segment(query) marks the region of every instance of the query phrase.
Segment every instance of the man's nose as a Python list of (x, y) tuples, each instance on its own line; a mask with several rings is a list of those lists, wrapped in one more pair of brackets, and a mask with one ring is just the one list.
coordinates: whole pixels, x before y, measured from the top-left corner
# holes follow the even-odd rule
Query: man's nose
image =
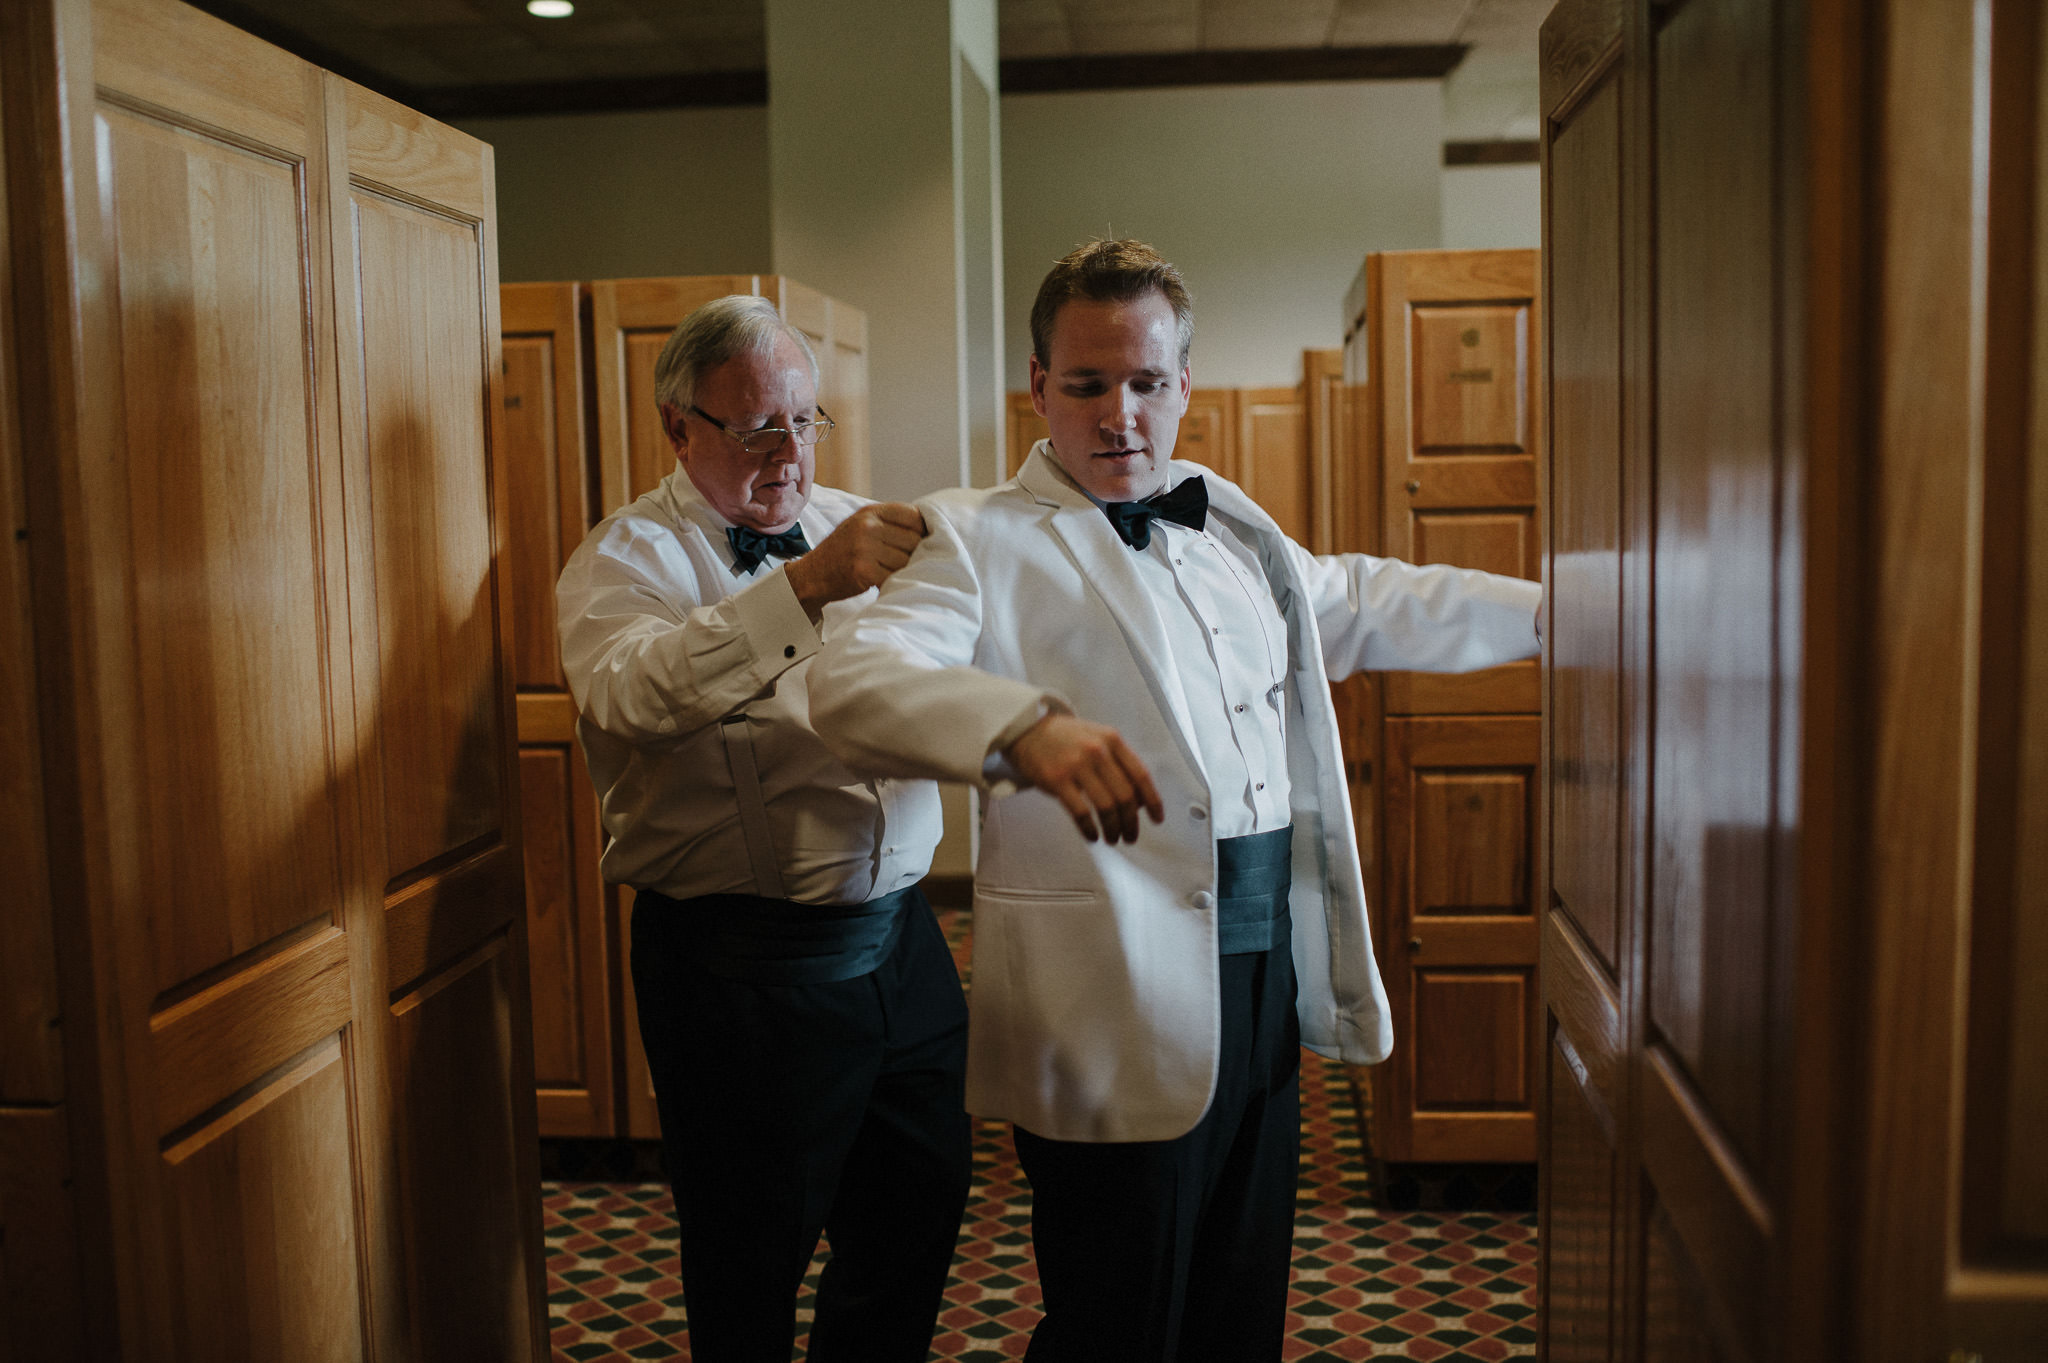
[(1120, 385), (1109, 394), (1102, 413), (1102, 426), (1106, 431), (1120, 432), (1134, 429), (1136, 424), (1137, 404), (1128, 387)]

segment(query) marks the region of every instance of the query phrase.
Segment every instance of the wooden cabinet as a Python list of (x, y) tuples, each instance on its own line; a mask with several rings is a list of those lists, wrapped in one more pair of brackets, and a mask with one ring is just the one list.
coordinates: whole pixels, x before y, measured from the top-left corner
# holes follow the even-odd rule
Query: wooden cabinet
[(7, 159), (5, 492), (13, 526), (0, 645), (9, 673), (4, 824), (28, 844), (10, 898), (2, 1053), (0, 1304), (10, 1358), (542, 1358), (546, 1346), (512, 695), (511, 585), (497, 553), (507, 531), (491, 156), (486, 146), (171, 0), (50, 0), (7, 6), (0, 20), (0, 131)]
[(638, 1027), (628, 958), (632, 891), (604, 884), (598, 865), (605, 841), (595, 797), (575, 734), (575, 711), (559, 661), (553, 588), (562, 566), (597, 519), (657, 485), (676, 465), (653, 400), (654, 363), (669, 334), (697, 306), (732, 293), (767, 296), (808, 339), (820, 363), (820, 402), (838, 426), (817, 448), (817, 481), (863, 493), (869, 486), (866, 325), (863, 313), (784, 277), (733, 275), (502, 286), (510, 601), (515, 627), (520, 786), (528, 830), (525, 856), (540, 1134), (552, 1137), (657, 1137), (659, 1124)]
[[(1371, 1074), (1374, 1151), (1392, 1162), (1524, 1162), (1534, 1160), (1540, 1062), (1536, 896), (1541, 807), (1538, 754), (1540, 682), (1534, 662), (1473, 674), (1388, 673), (1340, 687), (1340, 707), (1352, 715), (1346, 754), (1373, 838), (1365, 843), (1381, 969), (1395, 1020), (1396, 1052)], [(1352, 420), (1333, 419), (1332, 430), (1351, 433), (1352, 450), (1339, 464), (1348, 498), (1330, 517), (1352, 540), (1339, 546), (1421, 563), (1449, 563), (1523, 578), (1538, 576), (1537, 473), (1540, 443), (1537, 258), (1534, 251), (1415, 251), (1369, 255), (1347, 301), (1347, 343), (1338, 384), (1357, 410)]]
[(2048, 1356), (2048, 1199), (2033, 1139), (2047, 1089), (2039, 861), (2048, 586), (2048, 390), (2048, 220), (2040, 193), (2048, 54), (2038, 5), (1930, 0), (1778, 7), (1737, 0), (1567, 0), (1542, 30), (1550, 433), (1546, 873), (1543, 883), (1542, 1330), (1550, 1359), (1996, 1363)]

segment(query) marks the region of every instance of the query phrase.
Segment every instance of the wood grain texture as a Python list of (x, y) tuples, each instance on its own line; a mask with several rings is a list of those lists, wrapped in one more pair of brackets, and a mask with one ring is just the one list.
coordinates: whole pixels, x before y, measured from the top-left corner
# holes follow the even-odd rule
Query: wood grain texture
[(1631, 7), (1625, 0), (1562, 0), (1547, 16), (1539, 32), (1540, 103), (1547, 119), (1563, 119), (1570, 113), (1565, 105), (1620, 57), (1625, 18)]
[(539, 1208), (503, 1195), (506, 1188), (522, 1185), (531, 1160), (521, 1146), (532, 1120), (515, 1117), (515, 1104), (530, 1105), (531, 1068), (518, 1055), (531, 1044), (510, 1001), (525, 988), (521, 963), (506, 937), (496, 937), (392, 1003), (393, 1080), (402, 1093), (397, 1136), (401, 1151), (402, 1208), (414, 1311), (413, 1348), (425, 1358), (474, 1357), (514, 1362), (545, 1357), (545, 1337), (533, 1328), (531, 1305), (540, 1299), (532, 1255), (526, 1249)]
[(176, 1352), (181, 1356), (249, 1360), (289, 1358), (343, 1363), (363, 1356), (348, 1116), (349, 1086), (345, 1044), (329, 1036), (269, 1083), (164, 1152), (164, 1176), (170, 1200), (177, 1276)]
[(364, 396), (373, 488), (383, 704), (379, 715), (389, 880), (396, 881), (454, 850), (497, 836), (506, 806), (499, 765), (498, 671), (485, 390), (480, 368), (486, 349), (481, 294), (481, 245), (474, 226), (403, 201), (358, 190), (352, 197), (360, 270), (358, 302), (364, 329)]
[(152, 1018), (153, 1048), (151, 1062), (157, 1093), (158, 1119), (167, 1132), (183, 1126), (225, 1096), (235, 1094), (323, 1038), (338, 1034), (348, 1023), (351, 999), (348, 976), (349, 941), (340, 930), (330, 927), (170, 1007)]
[(129, 439), (151, 456), (133, 462), (128, 503), (143, 742), (136, 779), (180, 796), (152, 803), (144, 828), (156, 989), (167, 990), (254, 949), (335, 906), (340, 894), (341, 832), (326, 802), (334, 772), (329, 610), (313, 395), (310, 281), (303, 265), (310, 225), (301, 216), (301, 164), (251, 152), (213, 135), (112, 109), (104, 112), (116, 196), (124, 412)]
[(530, 974), (532, 985), (536, 1073), (544, 1136), (604, 1136), (612, 1133), (610, 1006), (604, 928), (605, 893), (595, 863), (601, 845), (594, 800), (579, 752), (572, 746), (528, 746), (520, 753)]
[[(46, 829), (36, 682), (36, 642), (17, 386), (12, 243), (9, 236), (4, 144), (0, 144), (0, 533), (7, 537), (0, 551), (0, 864), (14, 868), (14, 908), (0, 917), (0, 1103), (53, 1103), (62, 1098), (60, 1009), (48, 861), (43, 844)], [(8, 107), (5, 88), (0, 88), (0, 111)]]
[(1618, 80), (1608, 79), (1581, 102), (1569, 122), (1554, 127), (1549, 160), (1554, 246), (1548, 255), (1552, 377), (1549, 528), (1549, 630), (1552, 819), (1550, 849), (1555, 892), (1610, 972), (1619, 973), (1621, 731), (1622, 331), (1621, 100)]
[(507, 470), (508, 567), (513, 604), (514, 682), (521, 689), (564, 690), (554, 615), (554, 581), (594, 519), (587, 469), (580, 284), (504, 284), (499, 291), (503, 333), (505, 459)]
[(86, 1357), (84, 1264), (80, 1256), (79, 1212), (66, 1109), (60, 1106), (0, 1107), (0, 1311), (8, 1325), (0, 1335), (0, 1361), (7, 1363), (43, 1363), (47, 1360)]
[(622, 1067), (625, 1134), (635, 1139), (659, 1139), (660, 1119), (649, 1066), (638, 1024), (637, 992), (634, 987), (631, 964), (631, 920), (634, 899), (630, 888), (621, 886), (616, 893), (616, 934), (619, 988), (621, 993), (623, 1046)]
[(1776, 699), (1774, 533), (1777, 512), (1773, 278), (1748, 266), (1774, 251), (1769, 64), (1758, 57), (1769, 36), (1768, 13), (1753, 0), (1700, 0), (1679, 10), (1658, 33), (1658, 209), (1656, 618), (1675, 625), (1656, 632), (1655, 843), (1649, 1016), (1697, 1081), (1712, 1111), (1748, 1159), (1767, 1169), (1766, 1091), (1774, 913), (1768, 856), (1775, 774), (1772, 758)]
[[(1540, 720), (1533, 716), (1392, 718), (1384, 721), (1377, 923), (1384, 982), (1401, 1042), (1392, 1060), (1375, 1072), (1374, 1147), (1387, 1160), (1532, 1160), (1535, 1154), (1535, 1076), (1539, 1062), (1538, 1001), (1532, 981), (1539, 954), (1530, 878), (1536, 830), (1534, 793)], [(1451, 1095), (1492, 1095), (1453, 1104)]]
[(1289, 537), (1305, 545), (1314, 536), (1314, 482), (1301, 386), (1254, 388), (1238, 390), (1238, 481)]
[(1338, 553), (1346, 518), (1343, 510), (1353, 495), (1352, 484), (1357, 475), (1352, 444), (1352, 423), (1343, 371), (1343, 352), (1339, 349), (1308, 349), (1303, 352), (1302, 400), (1309, 480), (1308, 503), (1312, 511), (1309, 537), (1300, 541), (1315, 554)]
[(1579, 1063), (1568, 1042), (1552, 1041), (1546, 1067), (1550, 1132), (1540, 1176), (1542, 1184), (1540, 1236), (1546, 1268), (1540, 1305), (1548, 1358), (1556, 1363), (1611, 1363), (1618, 1357), (1617, 1168), (1613, 1119), (1583, 1085)]

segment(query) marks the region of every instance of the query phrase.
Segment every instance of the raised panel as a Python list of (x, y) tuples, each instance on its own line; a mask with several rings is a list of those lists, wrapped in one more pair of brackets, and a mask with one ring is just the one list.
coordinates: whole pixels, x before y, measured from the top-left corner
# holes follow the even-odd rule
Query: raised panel
[(517, 956), (500, 935), (392, 1002), (391, 1083), (396, 1093), (399, 1211), (404, 1224), (415, 1336), (420, 1357), (524, 1360), (534, 1357), (527, 1305), (542, 1288), (530, 1279), (527, 1245), (538, 1236), (538, 1199), (505, 1195), (527, 1170), (511, 1103), (526, 1083), (514, 1030)]
[(1256, 502), (1297, 542), (1306, 543), (1311, 537), (1311, 485), (1305, 417), (1300, 388), (1243, 389), (1239, 394), (1239, 481)]
[(1621, 961), (1619, 902), (1621, 791), (1624, 778), (1621, 724), (1622, 303), (1620, 78), (1610, 75), (1577, 106), (1569, 121), (1554, 128), (1550, 149), (1549, 358), (1551, 377), (1549, 636), (1552, 822), (1550, 828), (1551, 878), (1560, 906), (1577, 923), (1609, 972)]
[(829, 353), (819, 357), (826, 370), (819, 400), (838, 425), (819, 448), (818, 479), (828, 485), (868, 496), (872, 487), (872, 466), (869, 439), (870, 387), (865, 315), (843, 303), (830, 302), (832, 325)]
[(1643, 1352), (1645, 1363), (1741, 1363), (1743, 1356), (1727, 1343), (1727, 1331), (1717, 1320), (1710, 1298), (1687, 1257), (1685, 1245), (1660, 1207), (1654, 1210), (1646, 1229), (1644, 1282), (1641, 1295)]
[(1658, 35), (1656, 102), (1656, 476), (1653, 693), (1654, 717), (1649, 1012), (1735, 1144), (1752, 1160), (1767, 1160), (1766, 1097), (1773, 1037), (1767, 1006), (1776, 989), (1770, 946), (1777, 938), (1772, 876), (1776, 715), (1783, 694), (1777, 673), (1778, 383), (1774, 369), (1782, 332), (1773, 274), (1753, 266), (1785, 247), (1775, 236), (1770, 63), (1757, 57), (1768, 26), (1754, 0), (1695, 0), (1675, 11)]
[(1414, 562), (1451, 564), (1513, 577), (1536, 578), (1534, 508), (1527, 510), (1501, 510), (1462, 512), (1420, 512), (1414, 518)]
[(329, 1037), (296, 1059), (284, 1072), (165, 1151), (163, 1174), (174, 1257), (157, 1268), (175, 1278), (176, 1358), (254, 1363), (283, 1359), (346, 1363), (363, 1357), (347, 1050), (339, 1036)]
[(79, 1226), (70, 1150), (69, 1111), (62, 1106), (0, 1107), (0, 1317), (7, 1325), (0, 1333), (0, 1363), (36, 1363), (88, 1357), (85, 1342), (83, 1262), (79, 1254)]
[(128, 464), (139, 740), (136, 777), (147, 789), (177, 792), (177, 799), (150, 800), (142, 817), (155, 987), (165, 991), (251, 951), (302, 923), (334, 913), (342, 861), (333, 806), (324, 592), (302, 165), (108, 106), (101, 115), (112, 160), (123, 406), (129, 447), (148, 454)]
[(664, 430), (656, 397), (655, 371), (658, 358), (674, 325), (665, 328), (625, 333), (620, 340), (625, 378), (625, 407), (624, 426), (628, 443), (630, 478), (627, 488), (627, 501), (649, 492), (676, 467), (675, 451)]
[(583, 779), (578, 756), (566, 748), (526, 748), (521, 749), (522, 821), (527, 907), (529, 962), (533, 993), (536, 1081), (545, 1088), (586, 1087), (582, 960), (576, 909), (575, 807), (573, 782)]
[(1417, 1111), (1526, 1109), (1531, 1103), (1529, 1027), (1532, 979), (1529, 971), (1454, 971), (1419, 969), (1414, 973), (1411, 1046)]
[(1610, 1363), (1617, 1358), (1615, 1337), (1617, 1156), (1612, 1115), (1583, 1086), (1584, 1065), (1568, 1042), (1554, 1037), (1546, 1063), (1547, 1094), (1540, 1235), (1545, 1265), (1541, 1311), (1547, 1358), (1558, 1363)]
[(489, 350), (483, 328), (480, 243), (475, 226), (391, 199), (359, 191), (353, 195), (360, 274), (358, 302), (364, 334), (363, 368), (372, 488), (382, 686), (379, 730), (383, 759), (388, 877), (395, 881), (458, 848), (499, 832), (504, 818), (497, 650), (484, 367)]
[(1528, 444), (1529, 306), (1512, 304), (1420, 305), (1413, 308), (1409, 379), (1413, 386), (1413, 449), (1418, 456), (1524, 452)]
[(1232, 481), (1238, 481), (1237, 432), (1237, 391), (1230, 389), (1198, 389), (1191, 391), (1189, 407), (1179, 426), (1173, 457), (1203, 464)]
[(1531, 863), (1530, 771), (1467, 769), (1448, 771), (1419, 770), (1415, 773), (1414, 836), (1417, 855), (1413, 908), (1416, 916), (1529, 914), (1529, 879)]
[[(506, 334), (503, 343), (503, 392), (508, 542), (512, 551), (506, 557), (513, 607), (513, 666), (516, 686), (560, 689), (566, 685), (561, 667), (554, 620), (553, 585), (564, 559), (561, 462), (565, 454), (558, 442), (555, 396), (556, 336)], [(565, 457), (580, 462), (580, 450), (571, 449)]]

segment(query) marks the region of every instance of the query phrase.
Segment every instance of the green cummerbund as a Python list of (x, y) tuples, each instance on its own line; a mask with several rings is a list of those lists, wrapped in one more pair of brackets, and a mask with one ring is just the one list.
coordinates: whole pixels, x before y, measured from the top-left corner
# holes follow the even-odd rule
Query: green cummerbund
[(1259, 952), (1290, 945), (1291, 927), (1287, 904), (1291, 878), (1291, 827), (1222, 840), (1217, 843), (1218, 871), (1217, 899), (1219, 954), (1229, 955)]

